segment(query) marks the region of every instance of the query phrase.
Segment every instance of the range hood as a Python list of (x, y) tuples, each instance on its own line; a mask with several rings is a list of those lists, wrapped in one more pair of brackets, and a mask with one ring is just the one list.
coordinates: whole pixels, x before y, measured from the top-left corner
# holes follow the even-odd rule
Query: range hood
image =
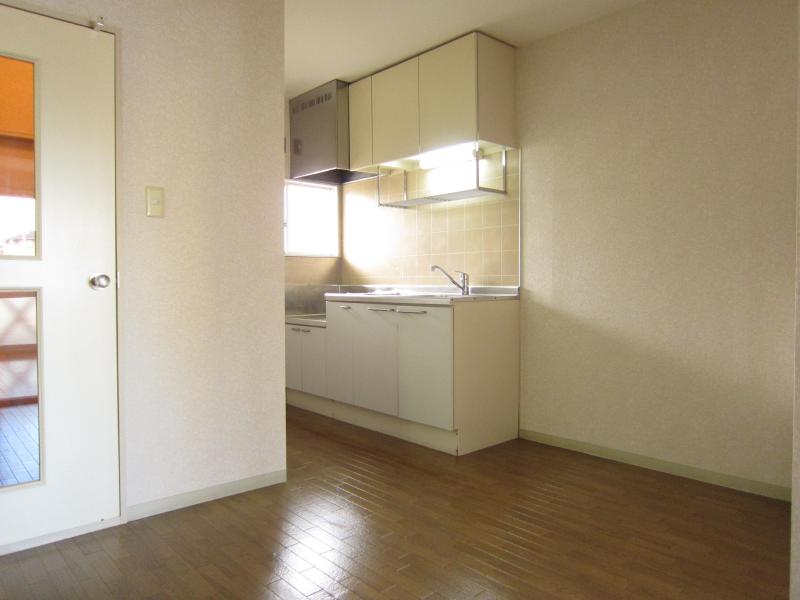
[(349, 102), (348, 83), (337, 80), (333, 80), (290, 100), (290, 177), (295, 180), (336, 185), (370, 177), (376, 177), (374, 173), (349, 170)]

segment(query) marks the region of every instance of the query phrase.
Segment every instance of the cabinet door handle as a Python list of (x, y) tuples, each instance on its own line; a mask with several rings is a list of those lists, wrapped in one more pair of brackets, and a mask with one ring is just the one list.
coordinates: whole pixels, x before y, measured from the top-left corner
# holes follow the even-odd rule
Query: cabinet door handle
[(293, 326), (292, 331), (296, 332), (300, 332), (301, 330), (302, 329), (298, 327), (294, 327)]
[(396, 309), (392, 308), (382, 308), (368, 307), (369, 312), (370, 311), (379, 312), (397, 312)]
[(310, 333), (310, 329), (302, 329), (301, 331), (304, 333)]
[(350, 310), (351, 308), (351, 306), (347, 305), (340, 305), (340, 308), (344, 310)]
[(397, 310), (398, 314), (413, 314), (422, 315), (427, 314), (427, 310), (421, 310), (417, 311), (413, 310)]

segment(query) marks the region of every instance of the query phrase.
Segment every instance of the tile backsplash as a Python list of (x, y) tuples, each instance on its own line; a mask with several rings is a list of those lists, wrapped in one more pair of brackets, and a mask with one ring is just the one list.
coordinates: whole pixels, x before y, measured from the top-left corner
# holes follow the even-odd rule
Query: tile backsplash
[(342, 283), (354, 285), (375, 284), (404, 285), (439, 285), (447, 282), (442, 275), (430, 271), (430, 264), (439, 264), (450, 272), (458, 270), (468, 272), (473, 285), (519, 285), (519, 186), (518, 151), (508, 151), (507, 190), (506, 195), (486, 195), (468, 199), (404, 208), (381, 207), (377, 201), (377, 181), (373, 179), (351, 183), (343, 186), (343, 242)]

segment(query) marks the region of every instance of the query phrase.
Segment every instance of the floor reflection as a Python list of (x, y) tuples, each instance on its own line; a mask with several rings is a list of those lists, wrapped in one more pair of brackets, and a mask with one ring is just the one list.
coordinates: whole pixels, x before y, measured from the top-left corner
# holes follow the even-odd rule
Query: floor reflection
[(40, 474), (38, 441), (39, 439), (39, 420), (37, 404), (26, 404), (18, 406), (9, 406), (0, 408), (0, 486), (19, 484), (39, 480)]

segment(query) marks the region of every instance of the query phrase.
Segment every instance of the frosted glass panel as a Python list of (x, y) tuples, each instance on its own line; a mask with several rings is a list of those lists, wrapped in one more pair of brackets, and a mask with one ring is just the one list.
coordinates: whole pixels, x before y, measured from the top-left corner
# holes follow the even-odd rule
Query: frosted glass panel
[(0, 256), (35, 256), (36, 250), (35, 119), (34, 64), (27, 61), (0, 56)]
[(37, 296), (35, 292), (25, 291), (0, 291), (0, 486), (14, 485), (38, 480), (40, 476), (38, 367), (37, 314)]

